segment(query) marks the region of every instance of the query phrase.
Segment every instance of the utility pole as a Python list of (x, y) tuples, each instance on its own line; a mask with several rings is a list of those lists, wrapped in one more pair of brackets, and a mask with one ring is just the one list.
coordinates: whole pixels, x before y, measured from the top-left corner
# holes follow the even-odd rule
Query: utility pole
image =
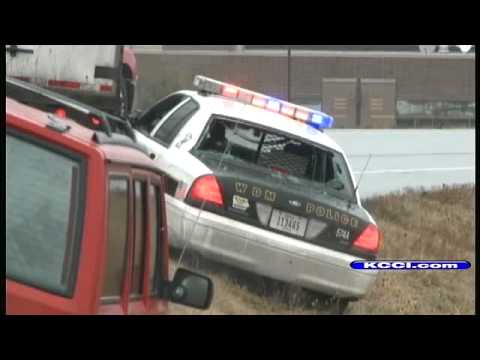
[(290, 45), (288, 46), (287, 59), (287, 101), (290, 102), (291, 100), (291, 49)]

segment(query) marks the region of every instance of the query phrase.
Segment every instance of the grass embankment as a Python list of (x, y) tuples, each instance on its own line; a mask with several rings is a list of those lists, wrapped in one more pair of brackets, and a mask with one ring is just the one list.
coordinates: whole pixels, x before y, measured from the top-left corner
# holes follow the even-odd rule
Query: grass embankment
[[(465, 271), (446, 271), (382, 272), (365, 298), (350, 305), (345, 314), (474, 314), (475, 285), (474, 281), (475, 263), (474, 226), (475, 188), (471, 186), (457, 186), (425, 192), (409, 190), (368, 200), (364, 205), (371, 213), (384, 233), (385, 242), (379, 258), (397, 260), (408, 259), (431, 260), (469, 260), (472, 264), (472, 269)], [(215, 283), (215, 296), (211, 309), (202, 312), (175, 305), (171, 306), (171, 314), (298, 314), (302, 315), (331, 313), (335, 311), (335, 304), (330, 304), (301, 290), (243, 272), (193, 256), (186, 256), (188, 266), (209, 275)]]

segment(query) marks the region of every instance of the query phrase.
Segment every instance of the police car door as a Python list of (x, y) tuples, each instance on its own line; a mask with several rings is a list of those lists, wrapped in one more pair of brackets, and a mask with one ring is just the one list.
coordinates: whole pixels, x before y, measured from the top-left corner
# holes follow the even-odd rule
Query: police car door
[(162, 101), (151, 109), (147, 113), (134, 123), (138, 140), (152, 151), (161, 168), (165, 170), (172, 165), (178, 164), (178, 160), (174, 154), (167, 154), (173, 146), (176, 137), (199, 108), (199, 105), (189, 97), (183, 94), (174, 94)]
[(157, 143), (161, 145), (158, 149), (163, 152), (163, 149), (169, 149), (173, 144), (177, 136), (194, 114), (198, 111), (199, 107), (198, 103), (189, 97), (188, 97), (183, 101), (169, 114), (166, 117), (152, 132), (152, 137)]
[(164, 154), (167, 149), (164, 145), (154, 140), (154, 136), (158, 131), (159, 126), (185, 102), (188, 97), (183, 94), (173, 94), (161, 100), (143, 113), (139, 117), (132, 120), (131, 121), (137, 137), (139, 141), (151, 149), (156, 156)]

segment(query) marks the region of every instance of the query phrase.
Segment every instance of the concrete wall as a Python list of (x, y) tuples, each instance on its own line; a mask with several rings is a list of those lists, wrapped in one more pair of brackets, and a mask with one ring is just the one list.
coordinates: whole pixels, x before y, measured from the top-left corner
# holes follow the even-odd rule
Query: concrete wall
[(446, 185), (475, 183), (475, 130), (412, 130), (340, 130), (334, 129), (325, 132), (341, 146), (346, 153), (357, 181), (365, 168), (359, 189), (362, 198), (401, 190), (408, 187), (414, 188), (423, 187), (428, 188)]
[[(382, 78), (397, 79), (397, 98), (411, 100), (430, 100), (475, 101), (475, 58), (459, 58), (383, 57), (301, 56), (292, 59), (292, 100), (305, 103), (320, 103), (322, 98), (322, 78)], [(193, 75), (202, 74), (283, 98), (287, 96), (287, 60), (286, 56), (222, 55), (195, 55), (191, 54), (137, 53), (140, 74), (138, 106), (142, 108), (173, 91), (192, 87)]]

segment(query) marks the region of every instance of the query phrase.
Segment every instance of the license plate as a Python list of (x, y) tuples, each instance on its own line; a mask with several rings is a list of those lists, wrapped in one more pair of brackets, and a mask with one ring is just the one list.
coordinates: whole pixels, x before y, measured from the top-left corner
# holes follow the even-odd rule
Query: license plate
[(307, 219), (302, 217), (296, 216), (290, 213), (274, 210), (273, 211), (270, 223), (270, 227), (274, 229), (301, 237), (303, 237), (305, 233), (307, 223)]

